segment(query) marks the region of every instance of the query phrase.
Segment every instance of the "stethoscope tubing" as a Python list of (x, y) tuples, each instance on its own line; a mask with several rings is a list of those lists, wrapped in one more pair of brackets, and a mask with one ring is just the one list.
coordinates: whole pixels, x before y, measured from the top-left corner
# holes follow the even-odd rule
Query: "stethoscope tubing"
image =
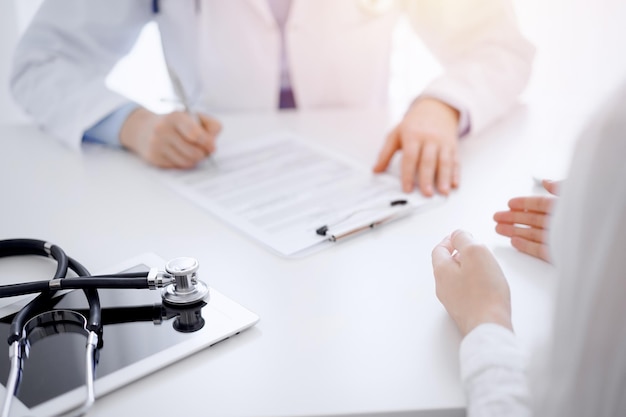
[(141, 273), (146, 277), (142, 278), (120, 278), (119, 275), (111, 276), (88, 277), (82, 276), (77, 277), (38, 281), (25, 283), (12, 284), (0, 286), (0, 298), (4, 298), (35, 293), (41, 293), (47, 291), (53, 291), (69, 289), (145, 289), (150, 288), (147, 279), (147, 273)]
[[(52, 279), (32, 282), (4, 285), (0, 287), (0, 298), (36, 293), (40, 293), (14, 315), (9, 331), (8, 339), (11, 368), (7, 385), (7, 393), (1, 417), (7, 416), (21, 377), (23, 362), (29, 342), (36, 342), (37, 338), (29, 339), (30, 333), (36, 329), (42, 330), (55, 321), (47, 315), (52, 314), (61, 315), (61, 320), (65, 319), (75, 324), (80, 321), (79, 332), (89, 337), (86, 348), (86, 381), (87, 395), (83, 405), (62, 417), (83, 415), (95, 400), (94, 387), (94, 376), (100, 339), (102, 335), (103, 315), (97, 289), (146, 289), (155, 290), (162, 287), (161, 296), (172, 312), (183, 306), (201, 306), (209, 296), (209, 287), (197, 278), (198, 261), (193, 258), (181, 257), (168, 261), (164, 272), (152, 267), (149, 272), (138, 272), (109, 275), (92, 276), (87, 269), (74, 259), (67, 256), (61, 248), (45, 241), (30, 239), (0, 240), (0, 257), (27, 255), (47, 256), (56, 260), (57, 267)], [(83, 312), (54, 308), (59, 299), (54, 296), (59, 290), (82, 289), (86, 296), (89, 307), (88, 319)], [(174, 322), (175, 329), (183, 332), (196, 331), (204, 325), (204, 319), (191, 323), (186, 321)], [(153, 307), (150, 312), (142, 310), (142, 318), (160, 320), (163, 313), (159, 310), (159, 314), (155, 316)], [(121, 321), (119, 316), (125, 312), (114, 310), (110, 319)], [(73, 271), (77, 277), (66, 278), (69, 270)], [(152, 313), (149, 318), (147, 313)]]
[[(8, 339), (11, 368), (7, 382), (5, 399), (1, 412), (1, 417), (8, 417), (12, 401), (18, 387), (22, 372), (22, 351), (27, 340), (24, 329), (27, 321), (49, 308), (53, 301), (53, 297), (57, 291), (65, 288), (50, 288), (50, 282), (63, 282), (69, 269), (85, 279), (90, 276), (89, 271), (75, 259), (68, 257), (60, 247), (41, 240), (29, 239), (9, 239), (0, 241), (0, 257), (27, 255), (35, 255), (51, 257), (58, 264), (52, 281), (46, 281), (47, 288), (29, 292), (41, 292), (38, 296), (33, 299), (14, 316), (10, 327)], [(101, 318), (101, 306), (97, 290), (91, 287), (87, 288), (82, 287), (86, 296), (89, 307), (89, 319), (85, 318), (85, 329), (88, 333), (85, 357), (86, 367), (86, 397), (80, 407), (65, 416), (78, 416), (83, 415), (95, 401), (94, 378), (99, 335), (102, 329)], [(22, 283), (20, 292), (26, 289), (39, 288), (41, 283)], [(17, 288), (14, 284), (8, 288)], [(11, 294), (11, 289), (6, 291)]]

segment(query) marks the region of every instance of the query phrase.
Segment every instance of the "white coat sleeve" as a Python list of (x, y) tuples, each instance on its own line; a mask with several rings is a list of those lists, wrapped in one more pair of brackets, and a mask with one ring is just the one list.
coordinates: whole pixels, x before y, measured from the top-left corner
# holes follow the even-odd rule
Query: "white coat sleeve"
[(130, 51), (143, 27), (152, 17), (151, 1), (147, 0), (118, 0), (96, 1), (70, 0), (45, 0), (16, 48), (11, 77), (11, 89), (16, 101), (33, 119), (44, 130), (71, 146), (79, 148), (84, 131), (115, 109), (128, 102), (126, 98), (109, 90), (105, 84), (105, 78), (117, 61)]
[(405, 0), (404, 6), (415, 30), (443, 67), (443, 73), (427, 86), (422, 95), (435, 97), (468, 111), (470, 120), (470, 129), (472, 133), (478, 132), (504, 114), (515, 102), (529, 79), (535, 49), (520, 33), (512, 5), (509, 0)]
[(504, 416), (527, 417), (532, 415), (531, 398), (525, 368), (525, 359), (513, 333), (504, 327), (495, 324), (487, 323), (477, 327), (468, 334), (462, 342), (460, 352), (461, 378), (466, 392), (468, 417), (500, 417)]

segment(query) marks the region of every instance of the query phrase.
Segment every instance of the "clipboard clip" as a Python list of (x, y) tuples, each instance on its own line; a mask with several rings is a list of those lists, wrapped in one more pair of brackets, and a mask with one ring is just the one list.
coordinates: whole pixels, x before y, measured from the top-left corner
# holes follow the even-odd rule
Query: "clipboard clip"
[[(341, 219), (331, 224), (328, 224), (321, 226), (315, 230), (316, 234), (322, 236), (328, 236), (330, 241), (334, 242), (340, 239), (357, 233), (364, 230), (373, 228), (385, 222), (394, 218), (397, 214), (392, 214), (376, 220), (349, 229), (337, 234), (329, 234), (331, 228), (340, 224), (348, 220), (352, 217), (362, 212), (379, 209), (381, 207), (371, 207), (356, 210), (350, 213)], [(408, 204), (408, 200), (402, 199), (398, 200), (393, 200), (386, 205), (385, 208), (399, 206), (404, 206)]]

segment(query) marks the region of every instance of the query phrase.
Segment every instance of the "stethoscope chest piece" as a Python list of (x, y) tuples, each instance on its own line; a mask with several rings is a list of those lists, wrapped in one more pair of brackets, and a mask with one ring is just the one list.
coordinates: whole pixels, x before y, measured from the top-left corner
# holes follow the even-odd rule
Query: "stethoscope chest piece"
[(173, 283), (163, 288), (162, 293), (162, 297), (165, 302), (175, 305), (188, 305), (200, 302), (206, 300), (209, 296), (209, 287), (202, 281), (197, 279), (197, 271), (199, 267), (199, 263), (195, 258), (187, 257), (181, 257), (170, 260), (166, 265), (164, 270), (174, 278)]

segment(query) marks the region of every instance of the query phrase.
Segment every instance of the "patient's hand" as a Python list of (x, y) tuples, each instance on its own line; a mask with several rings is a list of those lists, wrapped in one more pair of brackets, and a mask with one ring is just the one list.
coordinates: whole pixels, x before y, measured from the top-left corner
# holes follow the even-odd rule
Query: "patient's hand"
[(476, 242), (470, 234), (464, 231), (455, 231), (432, 250), (432, 261), (436, 285), (436, 292), (437, 296), (464, 336), (480, 324), (487, 323), (496, 323), (512, 331), (510, 293), (508, 284), (501, 269), (491, 252), (483, 245)]
[[(549, 222), (556, 197), (552, 196), (530, 196), (513, 198), (508, 202), (509, 210), (494, 213), (494, 219), (496, 223), (496, 232), (511, 239), (511, 245), (522, 252), (550, 262), (549, 248), (547, 243)], [(543, 180), (542, 183), (545, 189), (554, 195), (558, 194), (559, 182)]]

